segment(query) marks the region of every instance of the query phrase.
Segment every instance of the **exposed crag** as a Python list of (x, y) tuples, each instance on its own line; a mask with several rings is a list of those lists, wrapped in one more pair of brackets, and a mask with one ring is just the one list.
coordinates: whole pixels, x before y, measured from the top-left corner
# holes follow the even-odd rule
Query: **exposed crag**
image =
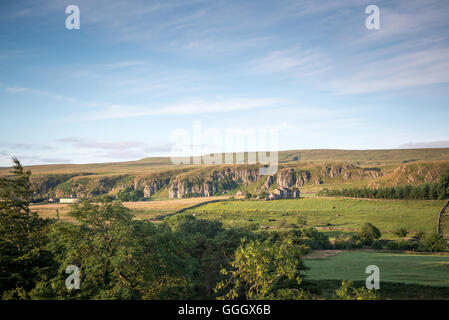
[(142, 190), (144, 198), (161, 197), (177, 198), (202, 196), (207, 197), (226, 194), (232, 192), (251, 190), (252, 195), (264, 192), (271, 192), (277, 188), (313, 188), (317, 190), (323, 186), (339, 186), (354, 183), (374, 188), (378, 186), (408, 184), (419, 184), (428, 182), (437, 181), (441, 173), (449, 167), (449, 161), (438, 162), (415, 162), (392, 166), (363, 168), (348, 162), (313, 164), (282, 164), (276, 174), (264, 177), (259, 174), (260, 165), (216, 165), (184, 167), (175, 169), (154, 171), (146, 174), (95, 175), (86, 173), (72, 174), (57, 174), (33, 176), (33, 182), (36, 199), (71, 197), (87, 198), (105, 194), (113, 196), (122, 190)]

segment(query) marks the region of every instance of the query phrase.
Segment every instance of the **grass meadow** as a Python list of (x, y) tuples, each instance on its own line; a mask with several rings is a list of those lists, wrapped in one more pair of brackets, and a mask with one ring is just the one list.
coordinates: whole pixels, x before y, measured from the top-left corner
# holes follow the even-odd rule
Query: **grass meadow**
[[(307, 226), (316, 228), (325, 233), (332, 239), (339, 235), (347, 235), (359, 231), (364, 222), (370, 222), (382, 230), (382, 239), (391, 239), (398, 238), (392, 232), (402, 227), (406, 228), (411, 236), (420, 231), (430, 232), (435, 230), (438, 213), (444, 205), (446, 201), (418, 200), (379, 200), (317, 197), (271, 201), (255, 200), (233, 200), (223, 196), (198, 198), (161, 200), (122, 203), (135, 214), (135, 219), (154, 219), (184, 211), (178, 214), (194, 215), (201, 219), (220, 220), (225, 227), (240, 226), (269, 227), (269, 230), (288, 230), (293, 225), (305, 220)], [(366, 249), (348, 250), (317, 250), (305, 257), (305, 264), (312, 269), (306, 272), (306, 278), (312, 282), (311, 290), (320, 297), (335, 298), (335, 291), (341, 284), (341, 280), (352, 280), (356, 286), (361, 287), (368, 275), (364, 272), (368, 265), (377, 265), (380, 269), (381, 288), (379, 292), (382, 298), (389, 299), (447, 299), (449, 295), (449, 254), (433, 255), (420, 253), (377, 251)], [(30, 208), (38, 213), (43, 217), (54, 218), (58, 209), (62, 220), (71, 221), (67, 215), (71, 205), (59, 204), (50, 205), (35, 205)], [(444, 223), (445, 229), (448, 222), (445, 216)]]
[[(204, 219), (219, 220), (226, 226), (246, 226), (251, 225), (267, 227), (272, 230), (286, 229), (298, 224), (302, 220), (306, 220), (306, 225), (327, 233), (330, 238), (343, 234), (349, 234), (359, 231), (364, 222), (370, 222), (381, 230), (383, 239), (395, 238), (393, 232), (402, 227), (406, 228), (410, 236), (420, 232), (430, 232), (435, 230), (438, 214), (445, 201), (401, 200), (384, 200), (325, 198), (320, 197), (271, 201), (251, 200), (226, 200), (225, 196), (221, 197), (210, 197), (162, 200), (156, 200), (141, 202), (123, 202), (124, 206), (130, 209), (137, 219), (154, 219), (169, 215), (185, 209), (184, 214), (193, 214), (198, 218)], [(71, 205), (63, 204), (32, 205), (32, 210), (38, 212), (42, 217), (55, 218), (57, 209), (62, 220), (71, 220), (67, 215)], [(224, 200), (216, 202), (206, 203), (215, 200)]]
[[(131, 210), (131, 213), (135, 215), (135, 219), (141, 220), (146, 219), (155, 219), (163, 216), (172, 214), (183, 209), (187, 208), (206, 202), (225, 199), (226, 197), (216, 196), (218, 197), (202, 197), (183, 199), (157, 200), (138, 202), (123, 202), (123, 205)], [(70, 210), (71, 206), (70, 204), (46, 204), (44, 205), (35, 205), (31, 206), (31, 210), (37, 212), (42, 218), (56, 218), (56, 211), (59, 210), (59, 214), (62, 221), (71, 221), (70, 217), (67, 215)]]
[(341, 280), (364, 281), (369, 276), (365, 272), (367, 266), (372, 265), (378, 266), (380, 271), (380, 286), (382, 291), (382, 282), (409, 284), (437, 287), (449, 287), (449, 256), (445, 255), (437, 255), (415, 254), (383, 252), (371, 252), (353, 251), (351, 252), (336, 252), (336, 254), (320, 259), (306, 259), (305, 264), (311, 269), (305, 273), (310, 280)]
[(410, 235), (419, 232), (430, 232), (435, 230), (438, 214), (445, 201), (400, 200), (384, 200), (325, 198), (312, 198), (292, 199), (269, 201), (230, 200), (206, 204), (195, 208), (186, 210), (185, 214), (194, 214), (198, 218), (220, 220), (227, 226), (250, 224), (257, 224), (274, 229), (288, 228), (292, 224), (297, 224), (301, 219), (305, 219), (308, 226), (315, 227), (332, 237), (342, 233), (351, 233), (359, 231), (362, 225), (366, 222), (372, 223), (382, 231), (384, 239), (394, 238), (393, 232), (402, 227), (406, 228)]

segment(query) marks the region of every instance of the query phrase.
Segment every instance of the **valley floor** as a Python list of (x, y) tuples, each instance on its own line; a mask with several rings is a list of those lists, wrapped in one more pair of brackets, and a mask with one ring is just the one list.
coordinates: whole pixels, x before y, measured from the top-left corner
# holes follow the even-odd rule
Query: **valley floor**
[[(370, 222), (381, 230), (383, 239), (398, 239), (393, 232), (399, 228), (405, 227), (411, 237), (419, 232), (431, 232), (435, 230), (438, 214), (446, 201), (420, 200), (379, 200), (318, 197), (270, 201), (256, 200), (237, 200), (222, 196), (184, 199), (156, 200), (141, 202), (127, 202), (123, 203), (139, 219), (160, 219), (173, 214), (195, 215), (199, 219), (220, 220), (225, 227), (235, 226), (254, 227), (258, 229), (283, 231), (293, 228), (300, 222), (305, 222), (307, 227), (314, 227), (328, 235), (331, 239), (352, 234), (358, 231), (365, 222)], [(315, 290), (320, 297), (331, 296), (340, 285), (342, 280), (352, 280), (359, 286), (364, 286), (364, 282), (368, 275), (364, 271), (369, 264), (380, 267), (381, 297), (387, 299), (449, 299), (449, 254), (434, 255), (408, 252), (390, 252), (386, 250), (356, 249), (358, 250), (317, 250), (305, 257), (305, 264), (311, 268), (306, 274), (308, 280), (316, 284)], [(30, 208), (44, 217), (55, 217), (58, 209), (61, 219), (71, 221), (67, 215), (71, 205), (59, 204), (35, 205)]]
[[(199, 204), (206, 203), (214, 201), (227, 199), (229, 197), (223, 196), (219, 196), (215, 197), (201, 197), (181, 199), (173, 199), (157, 200), (134, 202), (123, 202), (124, 206), (130, 209), (137, 219), (141, 220), (146, 219), (155, 219), (178, 212), (178, 211), (195, 206)], [(71, 206), (70, 204), (45, 204), (43, 205), (35, 205), (31, 206), (31, 210), (37, 212), (43, 218), (56, 218), (58, 209), (61, 220), (66, 221), (71, 221), (70, 217), (67, 215), (70, 210)]]
[(398, 252), (391, 252), (367, 250), (319, 250), (314, 252), (305, 259), (305, 263), (310, 269), (306, 274), (306, 279), (314, 284), (315, 293), (321, 297), (331, 298), (340, 285), (342, 280), (352, 280), (357, 287), (363, 287), (368, 276), (365, 272), (367, 266), (374, 265), (378, 266), (380, 271), (380, 288), (378, 292), (382, 299), (449, 299), (449, 255), (421, 254)]
[(362, 225), (367, 222), (372, 223), (381, 230), (383, 239), (395, 238), (394, 231), (400, 228), (406, 228), (410, 236), (420, 232), (431, 232), (435, 230), (438, 214), (445, 202), (434, 200), (382, 200), (360, 199), (326, 198), (304, 198), (298, 199), (269, 201), (245, 200), (231, 200), (205, 204), (185, 211), (186, 214), (195, 214), (198, 218), (218, 220), (223, 222), (225, 226), (233, 226), (253, 224), (266, 227), (272, 230), (290, 228), (305, 220), (307, 227), (314, 227), (321, 231), (326, 232), (330, 238), (334, 238), (340, 235), (350, 234), (359, 231)]

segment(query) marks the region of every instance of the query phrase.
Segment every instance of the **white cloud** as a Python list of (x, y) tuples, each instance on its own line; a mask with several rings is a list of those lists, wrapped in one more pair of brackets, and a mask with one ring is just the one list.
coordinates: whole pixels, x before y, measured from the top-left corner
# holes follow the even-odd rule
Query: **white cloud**
[(438, 141), (418, 142), (412, 142), (401, 145), (400, 148), (410, 149), (427, 148), (449, 148), (449, 140), (440, 140), (442, 141)]
[(237, 111), (260, 108), (274, 107), (278, 107), (286, 101), (279, 99), (238, 99), (226, 100), (206, 101), (202, 99), (196, 99), (165, 106), (155, 106), (151, 107), (147, 106), (117, 105), (109, 105), (97, 111), (84, 114), (79, 118), (82, 120), (91, 120), (112, 119), (136, 117), (146, 116), (167, 115), (181, 115), (196, 114), (217, 113)]
[(55, 94), (51, 92), (30, 88), (22, 87), (18, 87), (12, 86), (14, 87), (6, 87), (4, 90), (5, 92), (13, 94), (26, 93), (38, 95), (50, 98), (54, 100), (64, 101), (72, 103), (77, 101), (76, 100), (76, 99), (66, 96)]
[(83, 149), (91, 149), (114, 150), (118, 150), (122, 151), (130, 149), (140, 148), (146, 145), (142, 143), (134, 141), (126, 141), (104, 142), (98, 142), (93, 140), (89, 140), (74, 138), (65, 138), (56, 140), (59, 142), (75, 144), (76, 148)]
[(279, 50), (271, 52), (261, 58), (251, 61), (249, 71), (253, 73), (259, 74), (285, 72), (291, 72), (298, 76), (309, 76), (322, 73), (329, 69), (329, 60), (326, 55), (323, 54), (317, 50), (293, 49), (288, 50)]
[(128, 68), (132, 67), (145, 65), (148, 64), (146, 61), (136, 60), (127, 60), (123, 61), (119, 61), (114, 63), (107, 64), (103, 67), (107, 70), (113, 70), (117, 69)]
[(352, 68), (352, 72), (342, 73), (340, 76), (336, 75), (330, 86), (342, 94), (358, 94), (408, 88), (419, 86), (445, 83), (449, 82), (449, 48), (431, 48), (412, 52), (407, 52), (395, 55), (394, 57), (382, 58), (365, 63), (356, 63), (357, 68)]
[(116, 160), (135, 160), (151, 156), (159, 156), (162, 154), (168, 154), (172, 147), (172, 144), (151, 145), (138, 141), (99, 141), (91, 139), (68, 137), (55, 140), (64, 146), (59, 150), (63, 149), (65, 154), (71, 155), (73, 159), (85, 159), (82, 161), (86, 163), (86, 159), (92, 161), (99, 161), (99, 159)]

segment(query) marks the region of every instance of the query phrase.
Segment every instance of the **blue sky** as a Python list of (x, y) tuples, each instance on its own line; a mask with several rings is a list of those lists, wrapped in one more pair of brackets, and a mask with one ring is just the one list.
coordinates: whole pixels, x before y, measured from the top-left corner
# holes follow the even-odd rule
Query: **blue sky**
[[(268, 1), (110, 1), (77, 0), (17, 1), (1, 0), (0, 8), (0, 166), (10, 165), (10, 155), (17, 155), (25, 164), (80, 163), (134, 160), (150, 156), (167, 156), (174, 143), (170, 138), (175, 129), (184, 129), (190, 132), (195, 121), (200, 121), (203, 128), (212, 128), (218, 130), (276, 128), (279, 133), (279, 149), (316, 149), (320, 148), (367, 149), (410, 147), (449, 147), (449, 1), (294, 1), (290, 0)], [(367, 30), (365, 8), (371, 3), (380, 7), (380, 30)], [(80, 30), (67, 30), (65, 7), (76, 4), (80, 9)]]

